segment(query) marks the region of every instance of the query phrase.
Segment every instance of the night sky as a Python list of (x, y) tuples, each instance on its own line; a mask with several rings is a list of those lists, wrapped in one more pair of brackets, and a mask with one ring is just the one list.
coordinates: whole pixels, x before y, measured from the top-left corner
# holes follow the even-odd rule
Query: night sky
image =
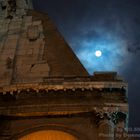
[[(93, 74), (94, 71), (117, 71), (129, 84), (129, 92), (130, 118), (129, 123), (131, 127), (140, 127), (140, 94), (139, 90), (140, 80), (140, 0), (34, 0), (34, 9), (36, 9), (47, 13), (54, 22), (57, 27), (66, 40), (90, 74)], [(95, 55), (96, 50), (102, 50), (102, 57), (96, 57)]]

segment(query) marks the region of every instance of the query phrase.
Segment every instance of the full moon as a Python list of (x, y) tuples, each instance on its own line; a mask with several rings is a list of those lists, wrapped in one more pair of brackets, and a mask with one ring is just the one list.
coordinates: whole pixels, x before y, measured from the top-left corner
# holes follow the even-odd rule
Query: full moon
[(99, 50), (98, 49), (95, 53), (96, 58), (97, 57), (101, 57), (102, 56), (102, 52)]

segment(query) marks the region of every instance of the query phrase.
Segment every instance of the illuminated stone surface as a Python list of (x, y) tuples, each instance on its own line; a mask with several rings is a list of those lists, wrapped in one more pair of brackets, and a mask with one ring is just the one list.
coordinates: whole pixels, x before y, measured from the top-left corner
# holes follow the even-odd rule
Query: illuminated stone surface
[(76, 138), (69, 134), (64, 132), (58, 131), (51, 130), (47, 131), (41, 131), (32, 133), (19, 139), (20, 140), (78, 140)]
[[(117, 128), (121, 128), (122, 132), (120, 133), (126, 132), (128, 125), (128, 114), (127, 91), (127, 84), (118, 76), (116, 72), (97, 72), (92, 76), (90, 76), (70, 48), (58, 31), (48, 16), (48, 15), (32, 10), (28, 10), (31, 6), (30, 1), (18, 0), (11, 0), (14, 5), (5, 5), (2, 0), (0, 0), (2, 2), (0, 20), (0, 140), (16, 140), (21, 138), (26, 139), (31, 136), (39, 138), (41, 133), (47, 133), (47, 137), (52, 137), (49, 139), (53, 140), (52, 133), (58, 134), (58, 139), (73, 140), (71, 139), (86, 140), (124, 140), (124, 138), (119, 139), (115, 137), (117, 133)], [(15, 1), (18, 6), (19, 8), (15, 7)]]

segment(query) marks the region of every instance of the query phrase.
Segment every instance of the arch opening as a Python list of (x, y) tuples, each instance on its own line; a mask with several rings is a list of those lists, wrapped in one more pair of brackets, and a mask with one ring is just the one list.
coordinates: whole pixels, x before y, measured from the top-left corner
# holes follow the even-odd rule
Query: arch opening
[(21, 140), (79, 140), (77, 138), (70, 134), (65, 132), (54, 130), (42, 130), (44, 131), (39, 131), (31, 133), (20, 138), (18, 139)]

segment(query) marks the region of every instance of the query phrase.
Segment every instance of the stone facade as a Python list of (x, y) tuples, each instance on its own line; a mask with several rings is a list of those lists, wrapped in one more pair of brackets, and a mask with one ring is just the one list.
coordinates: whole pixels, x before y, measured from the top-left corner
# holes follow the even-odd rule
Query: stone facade
[(79, 140), (124, 140), (128, 138), (126, 137), (128, 126), (128, 120), (127, 83), (122, 80), (115, 72), (94, 73), (94, 75), (90, 76), (74, 54), (70, 48), (47, 15), (33, 10), (28, 10), (31, 6), (30, 1), (18, 0), (0, 0), (1, 5), (0, 32), (0, 69), (1, 67), (0, 76), (0, 140), (15, 140), (32, 133), (42, 130), (59, 130), (70, 134)]
[(1, 139), (9, 139), (9, 138), (14, 140), (19, 138), (30, 133), (41, 130), (58, 130), (66, 132), (71, 134), (80, 140), (92, 140), (93, 138), (97, 140), (120, 140), (124, 139), (123, 134), (127, 132), (128, 122), (128, 115), (127, 92), (127, 84), (124, 82), (119, 80), (109, 81), (101, 81), (95, 80), (94, 76), (90, 77), (84, 77), (80, 78), (76, 77), (54, 78), (50, 78), (44, 79), (41, 83), (27, 84), (19, 84), (7, 86), (1, 88), (1, 104), (0, 108), (1, 120), (2, 120), (1, 125), (2, 130)]

